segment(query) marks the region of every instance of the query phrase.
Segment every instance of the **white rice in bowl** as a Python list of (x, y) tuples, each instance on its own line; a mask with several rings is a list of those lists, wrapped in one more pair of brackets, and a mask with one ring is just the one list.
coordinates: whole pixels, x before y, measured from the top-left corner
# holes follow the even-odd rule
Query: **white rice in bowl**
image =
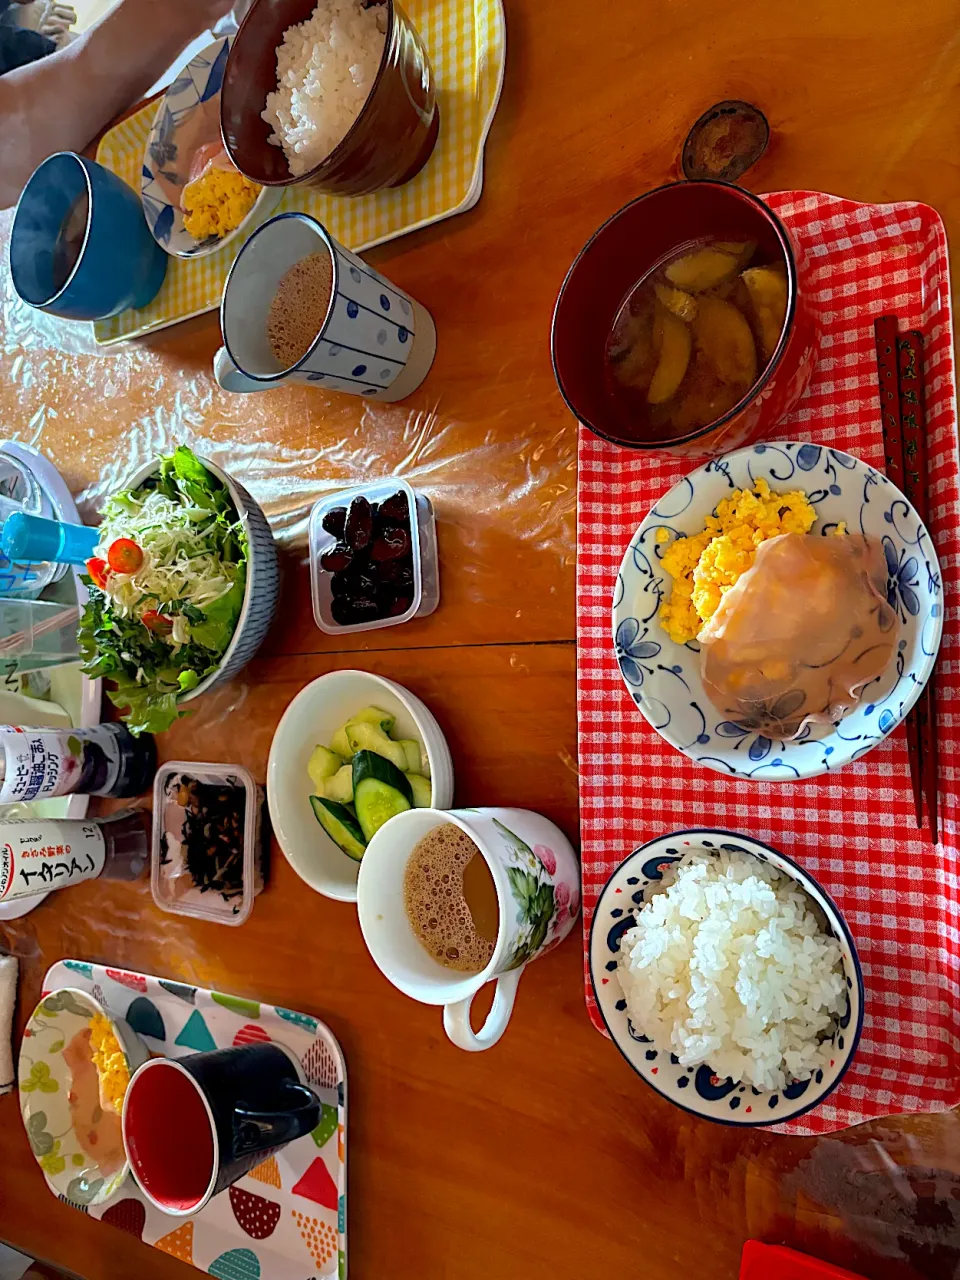
[(693, 849), (664, 873), (662, 883), (637, 914), (636, 925), (622, 935), (617, 969), (631, 1022), (660, 1049), (674, 1053), (684, 1067), (708, 1064), (714, 1073), (769, 1092), (806, 1078), (829, 1063), (830, 1044), (824, 1043), (845, 1007), (842, 953), (838, 941), (823, 932), (806, 893), (788, 876), (750, 856)]
[(320, 0), (309, 19), (288, 29), (276, 51), (278, 89), (268, 94), (262, 118), (273, 128), (269, 141), (283, 148), (291, 173), (299, 178), (325, 159), (346, 135), (362, 109), (376, 77), (384, 47), (387, 16), (386, 5), (375, 4), (364, 9), (359, 0)]

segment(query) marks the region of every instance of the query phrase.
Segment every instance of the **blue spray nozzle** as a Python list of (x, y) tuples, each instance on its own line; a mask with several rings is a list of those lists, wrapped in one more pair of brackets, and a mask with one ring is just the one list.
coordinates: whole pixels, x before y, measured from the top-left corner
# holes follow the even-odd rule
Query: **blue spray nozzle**
[(16, 562), (48, 562), (81, 565), (92, 556), (99, 540), (99, 530), (90, 527), (62, 522), (17, 512), (8, 515), (0, 531), (0, 548), (7, 558)]

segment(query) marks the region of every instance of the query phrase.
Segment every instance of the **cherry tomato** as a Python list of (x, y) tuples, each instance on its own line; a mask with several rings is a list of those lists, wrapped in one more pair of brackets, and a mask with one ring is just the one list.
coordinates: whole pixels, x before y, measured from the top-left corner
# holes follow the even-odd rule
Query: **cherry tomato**
[(141, 616), (141, 620), (146, 627), (151, 631), (155, 633), (164, 633), (169, 632), (172, 628), (172, 621), (155, 610), (148, 610)]
[(142, 565), (144, 557), (141, 549), (132, 539), (121, 538), (114, 541), (108, 549), (107, 558), (109, 568), (117, 573), (128, 574), (135, 574)]
[(106, 579), (108, 571), (108, 567), (105, 561), (99, 558), (94, 557), (86, 560), (86, 569), (94, 585), (103, 590), (106, 584)]

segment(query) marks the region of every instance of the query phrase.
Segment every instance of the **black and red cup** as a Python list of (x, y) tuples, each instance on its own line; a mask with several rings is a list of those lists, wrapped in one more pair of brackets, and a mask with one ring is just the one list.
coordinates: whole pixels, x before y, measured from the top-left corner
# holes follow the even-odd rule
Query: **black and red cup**
[(148, 1200), (164, 1213), (182, 1216), (192, 1215), (263, 1160), (265, 1155), (312, 1131), (320, 1121), (321, 1102), (307, 1084), (298, 1059), (281, 1045), (262, 1043), (204, 1052), (177, 1059), (156, 1058), (146, 1062), (132, 1077), (123, 1102), (122, 1123), (124, 1145), (135, 1181)]

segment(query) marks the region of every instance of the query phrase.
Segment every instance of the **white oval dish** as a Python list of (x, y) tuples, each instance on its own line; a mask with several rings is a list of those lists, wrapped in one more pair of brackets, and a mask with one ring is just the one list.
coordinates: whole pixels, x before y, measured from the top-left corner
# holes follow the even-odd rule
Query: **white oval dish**
[(88, 993), (76, 988), (61, 988), (44, 996), (28, 1022), (21, 1045), (18, 1072), (21, 1115), (34, 1156), (55, 1193), (80, 1206), (101, 1205), (107, 1202), (124, 1184), (129, 1171), (129, 1161), (114, 1173), (104, 1176), (96, 1162), (82, 1149), (72, 1124), (69, 1100), (74, 1078), (63, 1056), (63, 1049), (77, 1033), (82, 1031), (96, 1013), (103, 1013), (109, 1019), (131, 1074), (150, 1056), (146, 1045), (125, 1020), (116, 1018)]
[[(159, 106), (145, 147), (141, 169), (141, 199), (147, 224), (155, 240), (171, 256), (197, 259), (218, 252), (233, 241), (247, 236), (272, 213), (284, 193), (282, 188), (264, 187), (249, 212), (237, 228), (223, 236), (197, 241), (185, 228), (179, 198), (189, 166), (184, 157), (178, 156), (178, 135), (187, 120), (207, 103), (219, 99), (224, 70), (233, 36), (225, 36), (207, 46), (193, 57), (174, 78)], [(178, 203), (171, 200), (170, 186), (176, 189)], [(162, 174), (166, 182), (159, 181), (157, 174)]]
[[(88, 728), (98, 725), (102, 718), (102, 681), (98, 678), (92, 679), (83, 674), (78, 661), (47, 670), (52, 685), (51, 698), (68, 712), (75, 727)], [(32, 470), (52, 503), (59, 519), (76, 524), (82, 523), (74, 498), (56, 467), (46, 457), (33, 447), (17, 441), (3, 441), (0, 449)], [(89, 796), (71, 795), (50, 800), (30, 802), (31, 813), (43, 817), (64, 817), (73, 819), (86, 817), (89, 805)], [(48, 892), (0, 903), (0, 922), (21, 918), (39, 906), (50, 896)], [(78, 604), (82, 607), (88, 598), (87, 588), (80, 579), (86, 567), (77, 565), (72, 571)]]
[(419, 739), (428, 759), (433, 790), (433, 808), (449, 809), (453, 804), (454, 782), (452, 758), (442, 730), (427, 706), (406, 688), (384, 677), (357, 670), (333, 671), (307, 684), (286, 707), (271, 744), (267, 769), (267, 799), (272, 825), (284, 856), (300, 877), (317, 892), (339, 901), (356, 902), (359, 865), (340, 850), (318, 824), (308, 801), (313, 789), (306, 769), (313, 747), (328, 744), (334, 732), (359, 710), (371, 704), (396, 715), (398, 736)]

